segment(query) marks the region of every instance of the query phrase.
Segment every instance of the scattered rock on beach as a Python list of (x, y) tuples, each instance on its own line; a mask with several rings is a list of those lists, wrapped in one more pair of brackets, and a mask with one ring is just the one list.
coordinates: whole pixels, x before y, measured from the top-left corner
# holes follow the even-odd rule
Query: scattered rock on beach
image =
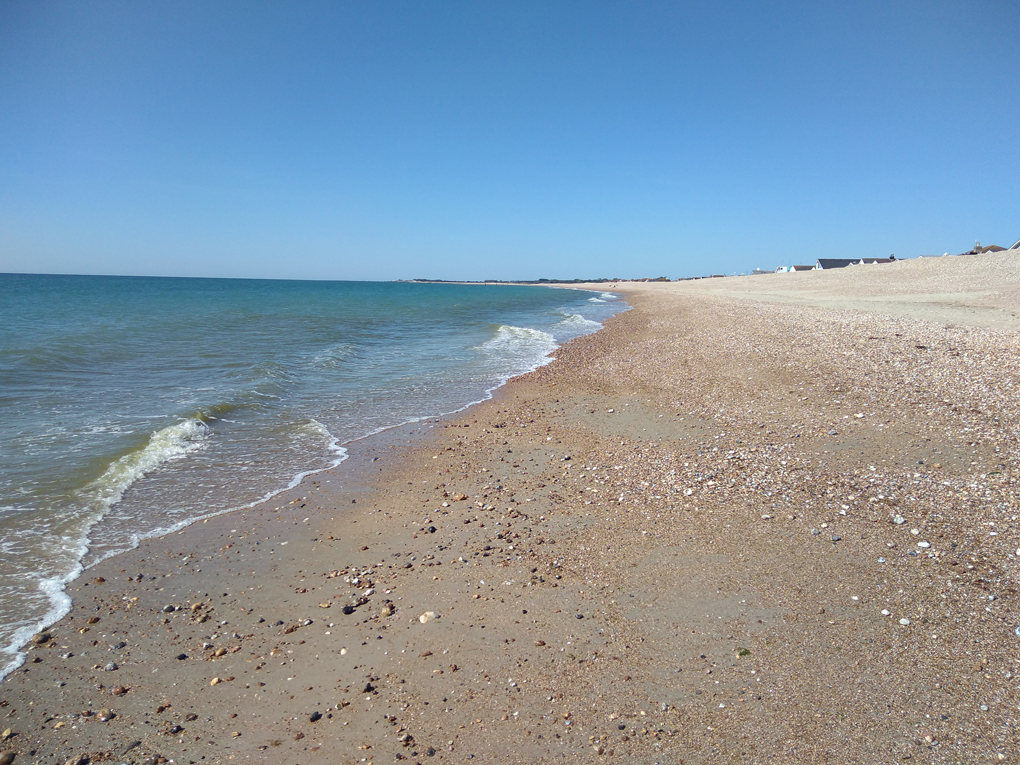
[(15, 757), (15, 753), (10, 751), (0, 752), (0, 765), (9, 765), (14, 762)]
[(430, 621), (440, 618), (438, 614), (433, 611), (425, 611), (419, 618), (419, 622), (423, 624), (427, 623)]

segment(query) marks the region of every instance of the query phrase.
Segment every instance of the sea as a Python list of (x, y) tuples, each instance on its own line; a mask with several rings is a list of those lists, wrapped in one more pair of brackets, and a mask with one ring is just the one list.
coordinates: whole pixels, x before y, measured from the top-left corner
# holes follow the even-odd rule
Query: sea
[(604, 320), (627, 307), (616, 294), (535, 286), (0, 274), (0, 679), (25, 660), (20, 649), (33, 634), (59, 620), (71, 607), (64, 586), (97, 562), (204, 518), (264, 502), (309, 474), (339, 466), (361, 440), (393, 427), (459, 411), (488, 397), (511, 377), (547, 364), (560, 344), (598, 329)]

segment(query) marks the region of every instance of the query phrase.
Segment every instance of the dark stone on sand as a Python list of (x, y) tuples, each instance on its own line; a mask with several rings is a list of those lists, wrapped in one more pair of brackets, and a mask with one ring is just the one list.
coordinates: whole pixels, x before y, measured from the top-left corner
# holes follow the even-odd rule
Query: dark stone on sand
[(126, 746), (122, 752), (124, 754), (141, 745), (142, 743), (139, 739), (131, 742)]
[(345, 605), (341, 610), (342, 614), (349, 615), (355, 612), (355, 608), (349, 605)]
[(309, 717), (310, 722), (315, 722), (321, 719), (323, 715), (317, 711), (312, 713)]
[(180, 653), (174, 657), (178, 660), (186, 660), (188, 657), (188, 655), (184, 653)]
[(128, 646), (127, 645), (123, 640), (112, 645), (111, 648), (114, 650), (120, 650)]
[(177, 610), (175, 605), (169, 604), (160, 609), (164, 613), (171, 613)]
[(429, 526), (428, 529), (427, 529), (429, 533), (436, 533), (437, 530), (435, 526)]
[(370, 683), (366, 683), (362, 691), (364, 693), (370, 693), (376, 690), (376, 687)]
[(41, 645), (46, 643), (50, 640), (52, 636), (47, 632), (40, 632), (33, 636), (32, 642), (37, 645)]
[(0, 765), (10, 765), (14, 761), (16, 754), (10, 751), (0, 752)]
[(427, 748), (426, 753), (425, 751), (426, 756), (431, 757), (435, 755), (436, 751), (433, 747), (432, 748), (431, 746)]

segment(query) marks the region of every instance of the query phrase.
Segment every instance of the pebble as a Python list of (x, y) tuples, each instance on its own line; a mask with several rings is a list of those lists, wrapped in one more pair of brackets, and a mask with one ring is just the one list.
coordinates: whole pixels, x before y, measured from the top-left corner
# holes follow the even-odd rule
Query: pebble
[(893, 519), (893, 523), (897, 525), (901, 525), (906, 522), (904, 517), (900, 515), (896, 515)]
[(171, 604), (169, 604), (164, 606), (161, 610), (164, 613), (171, 613), (177, 610), (177, 607)]
[(909, 626), (911, 623), (909, 619), (907, 618), (901, 618), (899, 621), (900, 624), (904, 626)]
[(320, 712), (316, 711), (309, 716), (309, 722), (316, 722), (322, 718), (322, 714)]
[(820, 535), (820, 530), (816, 528), (812, 528), (810, 531), (811, 536), (812, 535)]
[(34, 644), (39, 645), (45, 644), (47, 642), (51, 639), (51, 635), (47, 632), (40, 632), (33, 636), (32, 641)]
[(119, 666), (114, 662), (110, 662), (104, 667), (104, 671), (115, 671), (119, 669)]
[(15, 753), (8, 751), (0, 752), (0, 765), (9, 765), (14, 762), (15, 757)]
[(916, 543), (918, 547), (927, 549), (931, 546), (929, 542), (925, 541), (924, 541)]
[(423, 624), (428, 622), (439, 618), (439, 616), (436, 612), (432, 611), (425, 611), (419, 618), (419, 622)]

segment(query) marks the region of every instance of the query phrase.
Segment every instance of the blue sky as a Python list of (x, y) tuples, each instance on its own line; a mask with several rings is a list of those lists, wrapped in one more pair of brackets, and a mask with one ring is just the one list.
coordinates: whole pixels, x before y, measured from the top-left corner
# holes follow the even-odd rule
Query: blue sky
[(343, 279), (687, 276), (768, 268), (817, 258), (958, 253), (980, 241), (1009, 246), (1020, 234), (1020, 7), (1014, 0), (830, 2), (372, 2), (0, 2), (0, 271)]

